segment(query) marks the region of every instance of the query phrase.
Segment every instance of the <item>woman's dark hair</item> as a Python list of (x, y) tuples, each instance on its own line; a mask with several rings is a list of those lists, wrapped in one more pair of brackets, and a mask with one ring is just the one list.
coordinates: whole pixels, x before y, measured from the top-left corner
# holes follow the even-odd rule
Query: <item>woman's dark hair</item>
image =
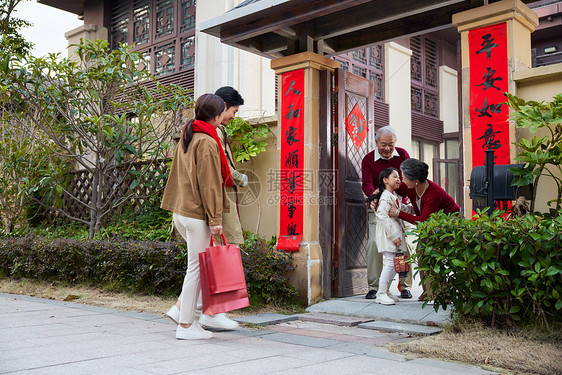
[(411, 159), (407, 159), (401, 163), (400, 168), (404, 176), (411, 180), (417, 180), (421, 183), (425, 182), (427, 179), (429, 167), (426, 163), (414, 158), (409, 158)]
[(187, 148), (193, 137), (193, 131), (192, 127), (194, 120), (198, 120), (207, 122), (225, 111), (225, 101), (220, 97), (213, 94), (203, 94), (196, 100), (194, 108), (195, 112), (195, 118), (188, 121), (182, 130), (181, 141), (184, 153), (187, 152)]
[(377, 200), (376, 207), (374, 208), (378, 208), (379, 200), (380, 197), (386, 188), (385, 184), (384, 183), (384, 178), (389, 178), (391, 174), (395, 171), (398, 173), (398, 169), (391, 167), (384, 169), (379, 175), (379, 184), (377, 188), (379, 192), (371, 194), (366, 200), (365, 202), (369, 207), (371, 203), (371, 202), (376, 199)]
[(219, 96), (223, 99), (227, 106), (227, 109), (233, 106), (239, 106), (244, 104), (244, 100), (237, 90), (229, 86), (224, 86), (216, 90), (215, 95)]

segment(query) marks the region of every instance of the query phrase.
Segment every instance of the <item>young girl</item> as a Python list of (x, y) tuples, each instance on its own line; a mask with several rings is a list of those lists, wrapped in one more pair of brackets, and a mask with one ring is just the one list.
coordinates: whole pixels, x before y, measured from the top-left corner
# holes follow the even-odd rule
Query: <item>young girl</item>
[(376, 302), (385, 305), (393, 305), (399, 300), (389, 293), (388, 289), (396, 273), (394, 266), (394, 257), (398, 248), (401, 248), (403, 252), (406, 252), (406, 244), (404, 236), (404, 226), (401, 220), (396, 217), (389, 216), (389, 211), (391, 207), (407, 212), (413, 212), (413, 208), (411, 204), (405, 205), (400, 201), (403, 199), (394, 192), (400, 187), (400, 178), (398, 170), (394, 168), (387, 168), (380, 173), (379, 180), (378, 192), (369, 198), (369, 200), (378, 199), (376, 210), (377, 221), (375, 242), (376, 241), (378, 251), (383, 253), (383, 267), (379, 281), (379, 290), (376, 295)]

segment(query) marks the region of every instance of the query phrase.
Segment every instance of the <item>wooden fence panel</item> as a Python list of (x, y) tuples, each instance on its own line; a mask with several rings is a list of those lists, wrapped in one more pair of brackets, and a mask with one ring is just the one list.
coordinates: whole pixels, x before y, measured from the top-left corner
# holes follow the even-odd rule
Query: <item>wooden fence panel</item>
[[(122, 174), (128, 173), (118, 168), (113, 169), (113, 173), (103, 185), (107, 193), (112, 189), (119, 189), (116, 193), (115, 200), (130, 196), (124, 204), (119, 207), (116, 213), (122, 212), (123, 209), (131, 209), (138, 213), (148, 198), (162, 191), (165, 186), (167, 174), (169, 168), (168, 164), (172, 159), (162, 159), (154, 161), (135, 163), (131, 169), (140, 173), (148, 166), (150, 168), (146, 173), (145, 182), (137, 185), (131, 189), (131, 183), (134, 179), (133, 175), (129, 173), (126, 177)], [(86, 220), (90, 220), (90, 210), (83, 204), (79, 203), (79, 201), (91, 204), (92, 186), (92, 175), (87, 171), (82, 170), (71, 172), (71, 179), (66, 188), (70, 194), (78, 199), (77, 200), (64, 193), (61, 198), (61, 208), (72, 216)], [(52, 225), (67, 223), (70, 220), (60, 213), (53, 210), (48, 210), (45, 214), (47, 222)], [(124, 183), (115, 183), (124, 179)]]

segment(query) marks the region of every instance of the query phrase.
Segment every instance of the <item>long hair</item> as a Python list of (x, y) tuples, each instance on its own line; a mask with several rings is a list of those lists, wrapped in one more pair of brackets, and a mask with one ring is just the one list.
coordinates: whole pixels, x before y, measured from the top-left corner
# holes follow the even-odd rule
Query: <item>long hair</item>
[(379, 192), (371, 194), (366, 200), (365, 202), (369, 207), (371, 203), (371, 202), (376, 199), (377, 201), (375, 208), (375, 209), (378, 208), (378, 205), (380, 201), (380, 197), (382, 194), (386, 189), (386, 185), (384, 184), (384, 180), (385, 178), (389, 178), (391, 174), (395, 171), (398, 173), (398, 169), (391, 167), (384, 169), (379, 175), (379, 183), (377, 188)]
[(195, 118), (188, 121), (182, 130), (181, 138), (181, 142), (184, 153), (187, 152), (187, 149), (193, 137), (193, 131), (192, 127), (194, 120), (198, 120), (207, 122), (222, 113), (225, 109), (225, 101), (220, 97), (213, 94), (203, 94), (196, 100), (194, 108), (195, 110)]

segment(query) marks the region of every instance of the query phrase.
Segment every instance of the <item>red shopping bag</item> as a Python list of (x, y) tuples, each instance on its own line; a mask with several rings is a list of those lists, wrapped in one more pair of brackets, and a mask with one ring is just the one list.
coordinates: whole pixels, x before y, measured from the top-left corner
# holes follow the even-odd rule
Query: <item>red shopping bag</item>
[[(205, 252), (199, 253), (200, 273), (203, 313), (212, 315), (242, 308), (250, 305), (247, 292), (245, 278), (242, 288), (221, 292), (211, 293), (209, 278), (211, 268), (215, 271), (222, 269), (210, 264), (216, 261), (220, 263), (217, 259), (221, 259), (221, 253), (217, 252), (214, 256), (209, 256), (209, 247)], [(218, 285), (216, 278), (213, 282), (215, 285), (215, 290), (223, 288), (220, 284), (224, 275), (220, 275)], [(233, 283), (227, 283), (228, 289), (232, 287)], [(243, 269), (240, 261), (239, 267), (243, 273)], [(232, 264), (230, 268), (235, 268)], [(238, 270), (231, 273), (240, 272)]]
[(223, 233), (222, 237), (223, 245), (214, 244), (214, 236), (211, 236), (210, 246), (205, 251), (207, 254), (207, 275), (210, 292), (213, 294), (237, 290), (246, 288), (245, 276), (241, 257), (240, 250), (236, 244), (229, 244)]

